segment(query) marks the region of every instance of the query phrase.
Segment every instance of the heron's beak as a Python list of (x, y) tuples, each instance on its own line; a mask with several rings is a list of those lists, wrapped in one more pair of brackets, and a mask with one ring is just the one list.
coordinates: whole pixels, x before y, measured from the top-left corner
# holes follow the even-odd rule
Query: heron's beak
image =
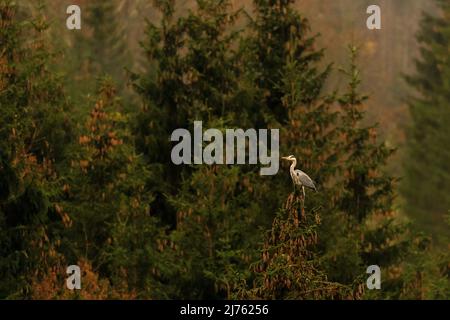
[(289, 159), (288, 157), (282, 157), (282, 159), (286, 160), (290, 160)]

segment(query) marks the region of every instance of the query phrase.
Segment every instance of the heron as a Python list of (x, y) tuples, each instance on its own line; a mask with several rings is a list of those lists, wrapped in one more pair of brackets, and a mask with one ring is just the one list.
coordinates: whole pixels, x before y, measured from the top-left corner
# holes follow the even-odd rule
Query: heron
[(286, 160), (291, 162), (290, 170), (290, 174), (294, 185), (294, 190), (295, 192), (295, 187), (296, 185), (302, 188), (303, 195), (303, 199), (305, 199), (305, 187), (312, 189), (316, 191), (317, 191), (316, 187), (312, 179), (304, 172), (298, 169), (295, 169), (297, 162), (296, 158), (292, 155), (290, 155), (286, 157), (282, 157), (282, 159)]

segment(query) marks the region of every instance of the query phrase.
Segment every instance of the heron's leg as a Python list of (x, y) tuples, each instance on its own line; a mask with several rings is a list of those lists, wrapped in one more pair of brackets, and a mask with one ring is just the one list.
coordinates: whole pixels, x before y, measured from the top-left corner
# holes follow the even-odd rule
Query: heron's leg
[(305, 217), (305, 189), (303, 185), (301, 186), (302, 192), (302, 194), (300, 196), (300, 203), (301, 207), (300, 210), (302, 219), (306, 218)]

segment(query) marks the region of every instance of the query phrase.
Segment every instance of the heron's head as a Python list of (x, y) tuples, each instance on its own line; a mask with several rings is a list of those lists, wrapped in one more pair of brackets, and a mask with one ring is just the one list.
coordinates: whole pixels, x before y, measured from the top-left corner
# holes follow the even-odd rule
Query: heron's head
[(282, 157), (282, 159), (290, 161), (294, 161), (297, 159), (292, 155), (290, 155), (286, 157)]

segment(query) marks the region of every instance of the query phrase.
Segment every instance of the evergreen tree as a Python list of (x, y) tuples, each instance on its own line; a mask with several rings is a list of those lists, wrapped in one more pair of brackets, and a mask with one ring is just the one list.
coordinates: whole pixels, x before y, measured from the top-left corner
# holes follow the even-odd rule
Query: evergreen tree
[[(323, 52), (314, 50), (314, 38), (307, 37), (308, 22), (292, 8), (293, 1), (255, 1), (256, 15), (252, 25), (256, 31), (250, 38), (250, 47), (259, 59), (252, 59), (254, 68), (260, 70), (259, 75), (262, 80), (265, 74), (275, 81), (260, 81), (256, 83), (265, 92), (266, 106), (262, 109), (285, 111), (274, 112), (276, 121), (282, 121), (283, 129), (281, 137), (282, 149), (285, 154), (294, 154), (299, 161), (299, 166), (314, 178), (319, 188), (319, 193), (306, 197), (305, 211), (322, 212), (325, 222), (320, 228), (319, 244), (316, 249), (326, 273), (332, 281), (355, 287), (361, 282), (367, 267), (372, 264), (380, 264), (386, 269), (397, 267), (402, 258), (406, 256), (410, 239), (405, 233), (406, 227), (393, 218), (393, 179), (382, 170), (392, 151), (376, 141), (376, 126), (363, 127), (364, 111), (360, 108), (366, 98), (358, 95), (359, 75), (355, 65), (356, 51), (352, 49), (351, 65), (347, 73), (350, 78), (349, 91), (339, 98), (338, 93), (325, 94), (322, 89), (329, 73), (329, 67), (321, 71), (316, 66)], [(279, 179), (271, 182), (277, 185), (276, 190), (287, 193), (288, 181)], [(386, 283), (398, 294), (402, 285), (398, 278)], [(277, 194), (275, 200), (282, 196)]]
[(108, 279), (115, 290), (108, 295), (128, 294), (148, 298), (163, 294), (158, 288), (159, 275), (163, 278), (170, 271), (163, 265), (166, 260), (158, 253), (164, 251), (158, 243), (164, 239), (163, 230), (158, 227), (157, 220), (150, 211), (151, 194), (147, 191), (146, 182), (150, 174), (142, 160), (135, 152), (129, 128), (127, 127), (128, 119), (116, 94), (116, 90), (108, 78), (101, 81), (95, 105), (78, 140), (78, 145), (73, 151), (71, 172), (67, 175), (65, 187), (66, 198), (61, 205), (73, 223), (67, 232), (64, 244), (68, 259), (88, 261), (95, 270), (99, 270), (99, 276)]
[(289, 61), (297, 64), (296, 68), (301, 76), (297, 79), (299, 92), (297, 97), (300, 103), (308, 105), (314, 102), (320, 94), (325, 79), (330, 69), (319, 71), (316, 64), (323, 56), (323, 51), (314, 49), (315, 37), (309, 37), (307, 33), (310, 29), (308, 20), (300, 14), (293, 6), (296, 0), (254, 0), (255, 18), (250, 25), (254, 34), (251, 38), (250, 46), (254, 49), (256, 57), (252, 57), (249, 61), (258, 72), (257, 83), (265, 98), (265, 102), (273, 117), (280, 123), (284, 125), (288, 122), (288, 109), (283, 105), (282, 100), (285, 95), (283, 88), (284, 77), (283, 70)]
[(341, 160), (345, 163), (342, 174), (345, 178), (345, 184), (341, 201), (341, 209), (346, 212), (348, 216), (360, 223), (375, 211), (386, 212), (391, 210), (394, 197), (393, 190), (394, 178), (382, 172), (389, 156), (393, 153), (394, 149), (388, 149), (385, 144), (377, 142), (377, 125), (364, 126), (362, 122), (365, 116), (364, 104), (368, 97), (359, 95), (358, 91), (361, 83), (360, 72), (356, 66), (357, 52), (357, 47), (349, 46), (350, 58), (350, 67), (341, 71), (349, 80), (348, 91), (339, 98), (339, 103), (341, 110), (341, 127), (340, 134), (343, 140), (341, 144), (346, 158)]
[[(324, 223), (327, 227), (323, 228), (324, 240), (324, 261), (331, 279), (344, 283), (351, 283), (361, 275), (369, 265), (378, 265), (383, 270), (390, 270), (397, 267), (408, 254), (411, 244), (411, 235), (407, 234), (407, 225), (400, 222), (393, 208), (395, 179), (384, 171), (387, 161), (393, 150), (388, 149), (383, 142), (379, 143), (376, 136), (377, 125), (364, 126), (363, 121), (365, 116), (364, 103), (367, 97), (359, 95), (360, 75), (356, 65), (357, 48), (350, 45), (350, 64), (348, 68), (341, 71), (349, 80), (347, 92), (340, 96), (338, 100), (340, 111), (338, 134), (339, 139), (336, 148), (341, 151), (339, 155), (336, 183), (337, 210), (331, 210)], [(383, 283), (385, 296), (391, 294), (390, 290), (398, 293), (401, 283), (397, 277), (385, 277)]]
[(128, 51), (127, 51), (125, 30), (121, 26), (119, 13), (122, 6), (121, 1), (97, 1), (89, 1), (86, 8), (87, 14), (85, 21), (86, 26), (91, 32), (90, 36), (86, 38), (86, 44), (89, 49), (89, 55), (87, 58), (89, 65), (89, 71), (91, 79), (93, 75), (102, 76), (107, 73), (115, 82), (120, 84), (121, 89), (125, 80), (125, 68), (129, 62)]
[(317, 213), (305, 212), (303, 208), (303, 199), (298, 195), (291, 193), (288, 198), (285, 205), (276, 216), (273, 222), (272, 229), (268, 232), (261, 255), (261, 259), (255, 266), (255, 278), (252, 288), (239, 293), (240, 298), (279, 299), (330, 299), (357, 298), (363, 293), (361, 286), (353, 294), (351, 288), (328, 281), (326, 274), (321, 269), (318, 258), (313, 248), (317, 244), (318, 228), (320, 221), (320, 217)]
[[(250, 25), (252, 32), (246, 42), (247, 51), (246, 72), (250, 74), (256, 88), (257, 95), (264, 98), (258, 101), (259, 110), (264, 126), (280, 128), (281, 153), (285, 155), (293, 154), (298, 159), (298, 167), (307, 172), (317, 182), (320, 192), (311, 197), (306, 197), (306, 210), (319, 207), (325, 200), (331, 198), (328, 188), (324, 188), (336, 169), (337, 152), (335, 147), (337, 134), (336, 125), (338, 115), (332, 108), (335, 93), (327, 94), (322, 90), (330, 70), (330, 66), (320, 69), (318, 65), (323, 56), (323, 50), (315, 49), (315, 38), (309, 35), (310, 26), (308, 20), (298, 13), (293, 6), (295, 1), (263, 1), (254, 1), (255, 16)], [(281, 200), (292, 190), (289, 174), (278, 174), (267, 181), (271, 186), (267, 202), (276, 204), (275, 208), (269, 207), (274, 213), (282, 204)], [(273, 214), (267, 213), (272, 221)]]
[[(154, 181), (155, 209), (164, 214), (164, 221), (175, 227), (176, 214), (174, 208), (168, 203), (164, 194), (172, 195), (176, 194), (182, 180), (189, 177), (193, 169), (186, 166), (175, 166), (170, 159), (172, 144), (169, 137), (176, 128), (193, 128), (193, 121), (202, 120), (204, 128), (214, 121), (217, 125), (234, 119), (239, 107), (238, 102), (234, 101), (236, 95), (238, 67), (232, 45), (236, 36), (235, 32), (229, 33), (229, 27), (236, 18), (236, 14), (227, 13), (228, 2), (213, 3), (209, 1), (199, 1), (197, 12), (190, 11), (186, 17), (174, 18), (175, 9), (173, 1), (159, 1), (158, 6), (162, 14), (161, 26), (150, 23), (147, 31), (148, 39), (144, 46), (149, 60), (149, 73), (138, 78), (134, 86), (142, 96), (145, 106), (138, 118), (137, 146), (146, 156), (151, 167), (160, 174), (161, 181)], [(222, 122), (216, 120), (224, 115)]]
[(48, 25), (44, 16), (31, 17), (12, 1), (2, 0), (0, 4), (0, 80), (0, 104), (2, 111), (0, 115), (0, 206), (1, 254), (0, 265), (2, 277), (0, 288), (0, 297), (29, 297), (31, 293), (31, 279), (41, 276), (49, 266), (60, 258), (56, 251), (62, 217), (58, 213), (54, 205), (55, 198), (58, 193), (58, 169), (66, 155), (66, 144), (70, 137), (70, 122), (66, 114), (67, 106), (59, 77), (50, 71), (50, 65), (54, 58), (46, 40), (46, 32)]
[(70, 62), (71, 72), (78, 81), (68, 83), (74, 98), (81, 103), (85, 103), (83, 97), (91, 93), (93, 88), (95, 88), (97, 80), (107, 75), (111, 77), (116, 84), (119, 94), (129, 93), (125, 90), (127, 81), (126, 68), (130, 67), (131, 59), (129, 50), (127, 45), (125, 29), (123, 26), (120, 15), (124, 5), (123, 0), (113, 0), (109, 1), (95, 0), (90, 0), (82, 4), (83, 15), (82, 32), (75, 33), (72, 37), (70, 45), (70, 51), (65, 52)]
[(255, 259), (255, 247), (264, 232), (260, 229), (256, 232), (259, 208), (257, 203), (253, 203), (254, 198), (260, 199), (262, 195), (252, 188), (251, 178), (245, 177), (237, 167), (229, 168), (215, 165), (211, 167), (202, 166), (191, 175), (190, 180), (184, 180), (182, 187), (176, 197), (169, 197), (177, 209), (177, 228), (172, 234), (174, 241), (178, 246), (181, 252), (180, 266), (183, 267), (178, 279), (184, 297), (197, 298), (229, 298), (235, 289), (236, 279), (248, 276), (248, 264)]
[[(318, 217), (321, 211), (328, 212), (335, 209), (332, 202), (336, 200), (336, 186), (332, 183), (338, 168), (338, 113), (332, 109), (332, 104), (335, 100), (335, 94), (325, 94), (322, 89), (331, 67), (320, 70), (317, 66), (323, 55), (323, 51), (314, 49), (314, 37), (309, 37), (309, 22), (293, 8), (294, 1), (255, 1), (255, 17), (250, 25), (253, 31), (246, 40), (247, 56), (246, 70), (262, 98), (259, 102), (259, 120), (267, 126), (281, 127), (281, 152), (285, 155), (292, 154), (298, 159), (298, 166), (312, 176), (319, 188), (319, 193), (306, 195), (306, 203), (291, 199), (286, 207), (281, 201), (292, 189), (292, 183), (288, 174), (281, 172), (265, 182), (269, 191), (265, 194), (259, 214), (264, 215), (272, 221), (272, 233), (277, 233), (281, 225), (284, 229), (279, 237), (293, 240), (281, 245), (277, 236), (265, 243), (265, 249), (272, 252), (264, 254), (258, 263), (257, 273), (247, 277), (247, 284), (251, 286), (250, 292), (256, 297), (275, 298), (347, 297), (349, 292), (348, 288), (327, 281), (327, 275), (320, 265), (320, 255), (315, 255), (316, 246), (312, 245), (317, 239), (312, 240), (310, 230), (319, 228), (313, 219), (305, 219), (300, 227), (293, 220), (295, 209), (301, 209), (304, 217)], [(280, 267), (286, 261), (278, 257), (279, 253), (297, 263), (305, 263), (305, 272)], [(308, 239), (311, 246), (305, 245), (295, 248), (298, 239)], [(311, 279), (309, 283), (303, 277)], [(278, 212), (275, 218), (273, 212)]]
[(404, 177), (401, 190), (405, 201), (404, 211), (412, 216), (424, 230), (432, 234), (436, 238), (450, 231), (443, 222), (443, 218), (450, 208), (450, 172), (449, 168), (450, 160), (450, 151), (448, 147), (450, 136), (450, 116), (448, 90), (450, 75), (450, 70), (448, 60), (448, 50), (450, 43), (450, 4), (446, 1), (436, 1), (440, 12), (435, 16), (424, 14), (420, 31), (417, 38), (421, 45), (420, 56), (416, 61), (417, 74), (407, 77), (407, 81), (417, 93), (409, 101), (412, 124), (409, 130), (407, 142), (407, 159), (404, 171)]
[(173, 130), (179, 128), (192, 128), (195, 120), (203, 120), (203, 126), (217, 128), (223, 131), (227, 127), (239, 127), (252, 122), (248, 120), (247, 105), (255, 103), (253, 94), (247, 91), (248, 82), (240, 76), (242, 72), (237, 40), (238, 32), (233, 30), (238, 13), (230, 10), (229, 1), (198, 1), (196, 10), (189, 11), (186, 16), (175, 19), (173, 1), (162, 1), (159, 5), (162, 15), (161, 27), (149, 24), (149, 43), (146, 48), (152, 66), (157, 68), (157, 72), (141, 79), (136, 86), (146, 100), (147, 105), (141, 118), (139, 129), (140, 145), (148, 157), (150, 164), (161, 177), (153, 181), (159, 198), (154, 202), (155, 209), (163, 215), (165, 223), (171, 224), (173, 241), (179, 249), (182, 262), (178, 279), (183, 297), (199, 298), (212, 297), (227, 297), (231, 293), (235, 272), (245, 272), (248, 259), (246, 252), (252, 242), (252, 227), (258, 211), (258, 200), (265, 195), (252, 187), (258, 177), (256, 169), (245, 166), (232, 167), (212, 165), (178, 167), (172, 164), (170, 157), (172, 144), (168, 142)]

